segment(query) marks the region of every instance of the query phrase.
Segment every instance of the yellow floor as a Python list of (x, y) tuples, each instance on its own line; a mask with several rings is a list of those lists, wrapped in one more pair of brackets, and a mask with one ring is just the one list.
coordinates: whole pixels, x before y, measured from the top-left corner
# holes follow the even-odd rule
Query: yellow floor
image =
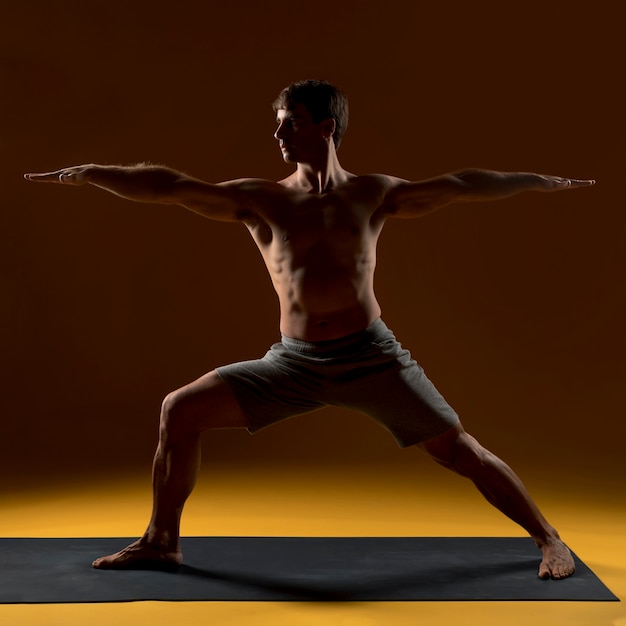
[[(186, 509), (183, 535), (242, 535), (509, 536), (524, 535), (517, 527), (486, 505), (469, 484), (440, 470), (428, 474), (429, 487), (418, 481), (400, 480), (396, 470), (381, 474), (374, 468), (263, 470), (239, 473), (221, 468), (212, 479), (204, 474)], [(0, 605), (0, 624), (8, 626), (111, 626), (139, 625), (292, 626), (335, 626), (474, 625), (626, 626), (626, 608), (623, 602), (462, 602), (326, 603), (139, 602), (114, 604), (38, 605)], [(24, 489), (1, 504), (0, 536), (129, 536), (142, 532), (151, 500), (145, 476), (70, 486), (63, 483), (42, 490)], [(546, 516), (558, 527), (569, 545), (617, 596), (626, 599), (626, 541), (625, 506), (593, 492), (566, 495), (551, 481), (550, 488), (533, 479), (529, 485)]]

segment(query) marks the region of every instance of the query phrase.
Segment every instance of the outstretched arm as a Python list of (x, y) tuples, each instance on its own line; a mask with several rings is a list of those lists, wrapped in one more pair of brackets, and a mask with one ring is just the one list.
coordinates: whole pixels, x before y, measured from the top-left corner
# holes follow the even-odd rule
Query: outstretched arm
[(510, 173), (476, 169), (469, 169), (418, 182), (412, 182), (395, 179), (385, 197), (383, 212), (390, 216), (409, 218), (423, 215), (451, 203), (502, 199), (526, 191), (539, 191), (548, 192), (589, 186), (595, 184), (595, 180), (581, 180), (523, 172)]
[(46, 173), (33, 173), (24, 175), (27, 180), (38, 182), (46, 182), (69, 185), (79, 185), (90, 184), (127, 199), (136, 201), (182, 205), (206, 217), (224, 221), (237, 221), (243, 219), (248, 211), (247, 195), (244, 191), (247, 182), (245, 179), (217, 184), (210, 184), (165, 167), (140, 164), (132, 166), (114, 166), (90, 164), (66, 168)]

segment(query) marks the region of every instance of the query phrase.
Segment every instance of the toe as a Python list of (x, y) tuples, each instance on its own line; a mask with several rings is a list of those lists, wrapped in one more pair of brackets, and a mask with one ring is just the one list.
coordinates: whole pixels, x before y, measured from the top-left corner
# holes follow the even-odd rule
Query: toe
[(566, 564), (554, 569), (552, 573), (552, 577), (558, 580), (566, 578), (570, 576), (574, 573), (574, 568), (566, 566)]

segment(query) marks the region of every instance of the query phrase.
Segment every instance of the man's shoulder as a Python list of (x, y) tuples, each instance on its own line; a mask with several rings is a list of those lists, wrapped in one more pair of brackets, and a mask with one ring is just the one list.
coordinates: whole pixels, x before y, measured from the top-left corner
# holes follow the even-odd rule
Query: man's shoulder
[(239, 190), (245, 192), (252, 192), (273, 191), (277, 192), (285, 188), (280, 183), (266, 179), (249, 177), (224, 181), (217, 184), (220, 186), (227, 187)]
[(401, 184), (408, 182), (407, 180), (397, 176), (379, 173), (367, 175), (379, 183), (389, 187), (395, 186)]
[(375, 188), (385, 191), (389, 190), (408, 181), (398, 177), (390, 175), (377, 173), (368, 173), (370, 174), (357, 175), (348, 182), (352, 184), (364, 187)]

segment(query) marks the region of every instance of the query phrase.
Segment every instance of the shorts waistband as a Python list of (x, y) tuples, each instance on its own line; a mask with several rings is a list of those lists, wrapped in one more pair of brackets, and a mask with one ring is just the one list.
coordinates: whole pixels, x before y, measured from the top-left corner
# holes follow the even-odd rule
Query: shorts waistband
[(281, 342), (287, 349), (302, 353), (321, 355), (322, 354), (330, 354), (345, 350), (345, 349), (380, 338), (390, 331), (380, 317), (371, 324), (371, 325), (364, 329), (340, 338), (315, 342), (310, 342), (292, 338), (282, 335)]

